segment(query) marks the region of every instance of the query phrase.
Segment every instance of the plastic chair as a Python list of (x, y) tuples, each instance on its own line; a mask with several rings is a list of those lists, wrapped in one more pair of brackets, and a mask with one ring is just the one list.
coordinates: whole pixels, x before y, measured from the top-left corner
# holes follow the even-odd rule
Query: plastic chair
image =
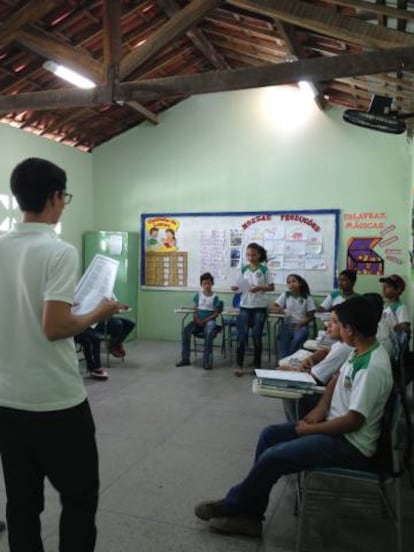
[[(384, 413), (377, 453), (373, 460), (373, 468), (364, 470), (339, 468), (315, 468), (300, 473), (297, 482), (297, 500), (299, 519), (296, 547), (296, 552), (301, 552), (304, 539), (304, 528), (307, 511), (312, 498), (316, 499), (315, 505), (312, 509), (312, 517), (316, 514), (318, 506), (320, 509), (320, 513), (326, 518), (331, 510), (323, 499), (329, 498), (341, 506), (348, 505), (347, 514), (349, 518), (349, 507), (364, 504), (364, 510), (370, 502), (379, 502), (383, 516), (389, 515), (394, 523), (396, 531), (396, 551), (401, 552), (402, 544), (400, 494), (400, 478), (401, 474), (398, 429), (401, 413), (401, 398), (399, 392), (393, 391), (387, 403)], [(315, 476), (323, 479), (336, 478), (347, 481), (348, 485), (339, 489), (321, 487), (321, 482), (318, 487), (310, 485)], [(376, 491), (375, 496), (366, 494), (363, 483), (373, 486)], [(394, 490), (394, 501), (390, 500), (387, 491), (387, 486), (392, 486)], [(350, 480), (360, 483), (352, 491)]]
[[(219, 334), (223, 335), (220, 344), (221, 354), (225, 357), (225, 336), (224, 327), (225, 323), (223, 318), (222, 313), (224, 306), (223, 301), (219, 301), (219, 305), (218, 308), (220, 313), (218, 317), (220, 324), (216, 324), (215, 331), (214, 329), (213, 346), (207, 363), (207, 367), (211, 369), (213, 365), (214, 355), (214, 341)], [(196, 358), (198, 353), (203, 353), (205, 344), (204, 332), (203, 328), (193, 331), (193, 337), (191, 351)]]

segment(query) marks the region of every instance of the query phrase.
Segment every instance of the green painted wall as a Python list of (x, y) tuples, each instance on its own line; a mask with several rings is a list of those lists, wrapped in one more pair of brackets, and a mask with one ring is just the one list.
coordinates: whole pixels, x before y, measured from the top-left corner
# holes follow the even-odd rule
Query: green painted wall
[[(163, 113), (160, 126), (143, 125), (96, 149), (93, 154), (93, 177), (95, 188), (95, 230), (138, 230), (141, 212), (261, 210), (337, 208), (344, 212), (386, 212), (387, 221), (395, 224), (399, 247), (404, 250), (402, 266), (386, 263), (386, 272), (397, 272), (409, 279), (408, 254), (410, 239), (411, 172), (411, 145), (405, 136), (392, 136), (355, 127), (342, 122), (342, 109), (330, 109), (322, 113), (313, 104), (307, 115), (301, 114), (296, 128), (282, 128), (280, 123), (286, 114), (285, 98), (276, 97), (279, 92), (285, 94), (287, 89), (267, 88), (194, 97)], [(138, 327), (139, 336), (146, 338), (179, 339), (179, 319), (173, 312), (173, 307), (190, 301), (192, 293), (141, 290), (137, 284), (139, 318)], [(380, 291), (378, 277), (359, 277), (358, 291)], [(343, 231), (341, 223), (339, 267), (345, 265), (347, 238), (357, 233)], [(403, 298), (411, 304), (411, 290)]]
[[(0, 141), (1, 145), (0, 168), (0, 194), (10, 194), (9, 181), (11, 172), (15, 165), (27, 157), (39, 157), (47, 159), (59, 165), (67, 172), (67, 189), (75, 195), (72, 202), (65, 210), (62, 219), (62, 238), (75, 245), (81, 252), (82, 244), (82, 234), (86, 231), (94, 228), (94, 200), (92, 170), (92, 156), (74, 149), (5, 125), (0, 125)], [(0, 206), (0, 219), (7, 215), (5, 210)], [(20, 219), (20, 213), (17, 209), (15, 213)]]

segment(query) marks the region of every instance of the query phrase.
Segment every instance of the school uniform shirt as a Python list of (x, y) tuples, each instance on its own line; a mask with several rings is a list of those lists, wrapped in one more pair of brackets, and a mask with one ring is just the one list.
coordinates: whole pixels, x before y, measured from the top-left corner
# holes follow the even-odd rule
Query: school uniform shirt
[(201, 292), (194, 295), (193, 301), (196, 306), (198, 310), (198, 316), (201, 320), (207, 318), (212, 315), (212, 313), (219, 309), (220, 301), (218, 295), (214, 293), (212, 295), (208, 296)]
[(393, 322), (392, 317), (386, 316), (383, 311), (383, 314), (378, 323), (377, 332), (376, 337), (378, 342), (385, 348), (389, 355), (392, 355), (397, 345), (397, 341), (395, 335), (393, 327)]
[(326, 384), (331, 378), (342, 366), (354, 349), (345, 343), (339, 341), (335, 341), (332, 346), (327, 356), (319, 363), (312, 367), (311, 374), (318, 380), (324, 384)]
[(410, 320), (406, 306), (402, 302), (398, 300), (391, 303), (384, 305), (383, 316), (391, 326), (393, 330), (397, 324), (406, 323), (410, 323)]
[(335, 306), (341, 304), (346, 300), (357, 295), (356, 293), (345, 297), (340, 290), (334, 290), (324, 299), (320, 305), (325, 311), (329, 311)]
[(4, 322), (0, 334), (0, 406), (29, 411), (47, 411), (67, 409), (79, 404), (87, 398), (84, 383), (80, 373), (73, 337), (49, 341), (43, 332), (41, 317), (45, 301), (58, 301), (72, 305), (77, 278), (78, 256), (75, 247), (60, 240), (51, 225), (32, 222), (26, 223), (22, 222), (15, 225), (14, 229), (0, 238), (0, 258), (4, 259), (0, 281), (0, 303)]
[(274, 303), (282, 307), (286, 311), (287, 317), (285, 320), (286, 323), (293, 324), (299, 323), (301, 321), (306, 317), (308, 313), (316, 310), (316, 306), (314, 300), (310, 295), (306, 297), (294, 295), (290, 292), (283, 292)]
[(389, 356), (386, 350), (377, 341), (369, 350), (358, 356), (354, 350), (342, 367), (334, 391), (327, 419), (331, 419), (343, 416), (350, 410), (358, 412), (364, 416), (364, 421), (358, 430), (345, 434), (344, 437), (364, 455), (370, 457), (374, 455), (381, 428), (381, 421), (385, 406), (393, 386), (392, 374)]
[[(242, 278), (248, 281), (249, 287), (254, 287), (258, 286), (269, 285), (273, 283), (271, 279), (269, 271), (266, 265), (260, 263), (255, 270), (251, 269), (250, 265), (246, 265), (242, 270)], [(261, 291), (253, 293), (246, 291), (241, 294), (240, 307), (247, 308), (266, 308), (268, 304), (268, 299), (267, 292)]]

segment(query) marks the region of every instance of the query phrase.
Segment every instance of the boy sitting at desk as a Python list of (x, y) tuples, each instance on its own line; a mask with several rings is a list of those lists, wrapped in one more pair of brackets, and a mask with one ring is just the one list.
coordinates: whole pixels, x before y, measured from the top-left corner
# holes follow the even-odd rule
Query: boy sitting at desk
[[(298, 365), (279, 366), (279, 369), (306, 371), (312, 375), (318, 385), (324, 386), (329, 382), (332, 377), (341, 367), (354, 349), (346, 343), (341, 340), (339, 321), (336, 312), (338, 306), (334, 306), (330, 314), (330, 319), (327, 325), (327, 334), (331, 339), (335, 340), (330, 349), (318, 350), (306, 358)], [(305, 394), (303, 398), (299, 400), (296, 410), (296, 405), (294, 400), (288, 399), (283, 399), (283, 405), (286, 417), (288, 421), (292, 422), (296, 420), (296, 412), (301, 420), (310, 410), (316, 406), (320, 399), (320, 395), (314, 394)]]
[(410, 320), (406, 306), (401, 302), (400, 297), (405, 288), (405, 281), (398, 274), (392, 274), (391, 276), (382, 278), (379, 279), (383, 284), (383, 294), (385, 301), (383, 313), (383, 317), (391, 327), (396, 335), (400, 332), (410, 333)]
[(217, 294), (213, 293), (214, 277), (208, 272), (201, 275), (200, 279), (201, 291), (194, 296), (193, 301), (195, 308), (192, 322), (185, 326), (182, 333), (182, 345), (181, 360), (175, 364), (178, 367), (190, 365), (190, 358), (191, 338), (193, 334), (203, 332), (204, 338), (203, 365), (204, 369), (211, 369), (211, 355), (213, 344), (213, 340), (217, 332), (217, 328), (215, 320), (222, 310), (222, 303)]
[(258, 441), (254, 463), (244, 480), (231, 488), (223, 499), (217, 501), (201, 502), (195, 508), (195, 514), (200, 520), (209, 521), (210, 528), (225, 534), (239, 534), (258, 538), (262, 533), (262, 524), (272, 488), (281, 476), (315, 467), (344, 467), (362, 469), (370, 466), (377, 447), (383, 413), (392, 388), (392, 373), (388, 354), (376, 340), (377, 318), (369, 300), (364, 297), (354, 297), (338, 306), (336, 312), (338, 318), (340, 335), (344, 342), (355, 349), (341, 368), (339, 375), (332, 378), (318, 404), (304, 419), (296, 423), (288, 423), (270, 426), (263, 430)]

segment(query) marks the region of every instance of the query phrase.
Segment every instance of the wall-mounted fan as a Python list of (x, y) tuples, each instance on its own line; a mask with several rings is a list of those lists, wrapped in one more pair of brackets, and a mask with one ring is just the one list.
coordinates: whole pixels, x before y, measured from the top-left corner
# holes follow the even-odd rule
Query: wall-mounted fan
[(407, 128), (405, 119), (414, 117), (414, 113), (404, 114), (402, 115), (395, 111), (391, 111), (392, 98), (377, 95), (373, 95), (367, 112), (351, 109), (345, 110), (343, 114), (343, 120), (349, 123), (374, 130), (396, 134), (401, 134), (405, 132)]

